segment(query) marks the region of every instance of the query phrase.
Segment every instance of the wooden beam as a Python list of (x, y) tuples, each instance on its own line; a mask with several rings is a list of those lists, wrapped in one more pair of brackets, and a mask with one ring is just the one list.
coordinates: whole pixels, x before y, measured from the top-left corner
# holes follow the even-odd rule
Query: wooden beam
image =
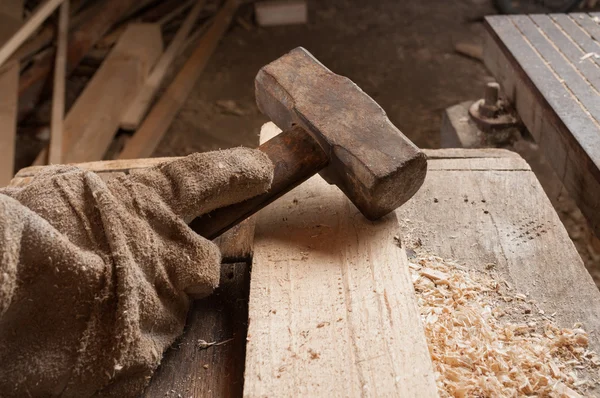
[(65, 0), (60, 8), (58, 30), (58, 40), (55, 64), (52, 107), (51, 126), (51, 133), (49, 149), (49, 164), (58, 164), (62, 163), (63, 127), (63, 123), (65, 107), (66, 60), (66, 54), (68, 42), (69, 18), (69, 0)]
[(238, 6), (238, 0), (228, 0), (215, 17), (214, 22), (199, 41), (196, 49), (163, 95), (152, 109), (138, 130), (128, 142), (119, 157), (120, 159), (149, 157), (156, 147), (185, 102), (195, 85), (210, 57), (216, 48), (219, 41), (227, 29)]
[(38, 7), (23, 25), (0, 49), (0, 66), (24, 43), (35, 30), (39, 28), (49, 15), (53, 13), (56, 8), (65, 0), (47, 0)]
[(205, 0), (195, 0), (196, 4), (189, 13), (167, 49), (161, 57), (135, 99), (125, 113), (121, 121), (121, 128), (128, 130), (137, 130), (146, 114), (155, 96), (171, 65), (179, 53), (205, 4)]
[[(0, 72), (0, 148), (2, 148), (2, 155), (0, 158), (0, 187), (8, 185), (13, 175), (14, 167), (15, 145), (17, 122), (18, 92), (19, 73), (20, 73), (19, 63), (11, 61), (9, 64), (5, 65)], [(23, 6), (23, 0), (5, 0), (0, 7), (0, 45), (8, 41), (13, 34), (17, 31), (22, 18)]]
[(253, 397), (273, 395), (286, 396), (392, 396), (438, 397), (435, 379), (404, 251), (394, 244), (394, 237), (398, 232), (398, 222), (394, 213), (376, 222), (369, 222), (336, 187), (315, 176), (259, 213), (256, 229), (249, 304), (249, 322), (244, 389), (244, 396)]
[[(131, 24), (86, 87), (66, 116), (64, 124), (63, 162), (68, 163), (101, 160), (113, 137), (116, 132), (124, 110), (128, 107), (143, 84), (162, 51), (162, 40), (160, 28), (157, 24)], [(42, 151), (34, 164), (44, 164), (45, 151)]]

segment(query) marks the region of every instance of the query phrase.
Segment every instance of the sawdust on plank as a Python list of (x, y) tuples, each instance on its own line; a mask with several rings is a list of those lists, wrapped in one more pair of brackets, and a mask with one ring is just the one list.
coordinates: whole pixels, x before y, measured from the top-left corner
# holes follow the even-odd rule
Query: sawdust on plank
[(439, 392), (441, 397), (511, 397), (524, 396), (576, 398), (585, 396), (590, 387), (599, 386), (598, 373), (600, 358), (596, 353), (588, 349), (588, 335), (581, 325), (577, 324), (570, 328), (559, 328), (551, 315), (547, 315), (523, 294), (512, 291), (509, 284), (498, 280), (498, 276), (470, 270), (452, 261), (425, 254), (418, 254), (409, 265), (432, 360), (434, 365)]

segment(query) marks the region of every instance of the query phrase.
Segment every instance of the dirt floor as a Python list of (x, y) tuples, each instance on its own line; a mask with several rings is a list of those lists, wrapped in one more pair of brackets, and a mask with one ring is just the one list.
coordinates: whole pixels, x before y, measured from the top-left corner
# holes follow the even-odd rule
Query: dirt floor
[[(236, 23), (222, 41), (182, 112), (154, 155), (159, 156), (188, 153), (240, 145), (256, 145), (259, 128), (268, 119), (259, 113), (254, 100), (254, 78), (258, 69), (296, 46), (303, 46), (334, 72), (349, 77), (384, 108), (392, 121), (420, 147), (434, 148), (439, 146), (439, 128), (443, 109), (460, 101), (482, 97), (484, 83), (491, 78), (482, 63), (454, 53), (454, 41), (478, 41), (482, 23), (471, 22), (495, 11), (488, 0), (449, 1), (445, 0), (413, 1), (381, 0), (376, 1), (332, 0), (327, 2), (309, 1), (309, 21), (308, 25), (264, 28), (254, 27), (249, 32)], [(234, 101), (238, 109), (233, 112), (218, 105), (218, 101)], [(239, 15), (250, 20), (251, 6), (245, 5)]]

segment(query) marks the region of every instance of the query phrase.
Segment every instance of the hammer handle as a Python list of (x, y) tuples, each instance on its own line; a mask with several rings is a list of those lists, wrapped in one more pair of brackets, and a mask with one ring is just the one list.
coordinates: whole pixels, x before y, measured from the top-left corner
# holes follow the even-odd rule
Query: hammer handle
[(268, 156), (274, 165), (274, 176), (270, 190), (263, 194), (239, 203), (215, 210), (209, 213), (196, 218), (190, 224), (191, 228), (197, 233), (206, 238), (212, 240), (264, 207), (306, 180), (324, 168), (329, 160), (328, 156), (314, 138), (301, 127), (295, 127), (276, 136), (262, 145), (258, 148)]

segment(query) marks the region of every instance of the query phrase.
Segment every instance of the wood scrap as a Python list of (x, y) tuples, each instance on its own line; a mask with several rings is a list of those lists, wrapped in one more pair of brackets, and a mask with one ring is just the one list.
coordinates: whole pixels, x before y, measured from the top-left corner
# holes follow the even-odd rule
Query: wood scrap
[[(124, 110), (130, 105), (162, 51), (162, 40), (159, 26), (155, 24), (131, 24), (77, 100), (66, 116), (64, 124), (63, 161), (67, 163), (97, 160), (101, 160), (117, 129)], [(44, 164), (46, 151), (42, 151), (34, 164)]]
[[(99, 3), (100, 7), (96, 8), (91, 18), (74, 31), (70, 32), (69, 43), (67, 54), (67, 76), (77, 66), (86, 54), (122, 16), (128, 13), (134, 5), (139, 3), (135, 0), (107, 0)], [(19, 87), (19, 119), (31, 112), (36, 106), (53, 66), (53, 54), (48, 54), (45, 58), (38, 61), (21, 75)]]
[(455, 51), (460, 54), (474, 59), (479, 61), (483, 61), (483, 49), (481, 45), (474, 44), (472, 43), (460, 42), (455, 44)]
[[(0, 133), (0, 146), (3, 152), (0, 158), (0, 187), (6, 186), (12, 178), (14, 169), (15, 145), (17, 122), (18, 90), (18, 85), (20, 69), (18, 62), (10, 61), (0, 72), (0, 126), (2, 126)], [(8, 41), (13, 34), (18, 30), (20, 24), (23, 7), (23, 0), (15, 0), (4, 3), (0, 8), (0, 44)]]
[(38, 7), (30, 17), (14, 35), (0, 47), (0, 66), (18, 49), (20, 45), (24, 43), (34, 31), (38, 29), (48, 16), (54, 12), (61, 4), (65, 0), (47, 0)]
[(307, 5), (305, 0), (271, 0), (267, 1), (255, 2), (255, 12), (257, 24), (260, 26), (271, 26), (282, 25), (303, 24), (307, 23)]
[(52, 106), (51, 133), (48, 158), (50, 164), (58, 164), (62, 163), (62, 147), (63, 123), (65, 107), (66, 62), (66, 57), (69, 20), (69, 0), (65, 0), (60, 7), (58, 31), (58, 40), (56, 58), (55, 62)]
[(228, 0), (215, 17), (213, 22), (204, 35), (200, 38), (196, 49), (167, 89), (165, 93), (151, 110), (138, 130), (127, 144), (119, 157), (121, 159), (147, 157), (151, 155), (189, 95), (221, 38), (227, 29), (238, 6), (238, 0)]
[(195, 4), (166, 50), (159, 60), (148, 78), (136, 97), (123, 116), (120, 125), (124, 130), (135, 130), (139, 127), (149, 108), (157, 92), (171, 65), (179, 53), (205, 4), (205, 0), (194, 0)]

